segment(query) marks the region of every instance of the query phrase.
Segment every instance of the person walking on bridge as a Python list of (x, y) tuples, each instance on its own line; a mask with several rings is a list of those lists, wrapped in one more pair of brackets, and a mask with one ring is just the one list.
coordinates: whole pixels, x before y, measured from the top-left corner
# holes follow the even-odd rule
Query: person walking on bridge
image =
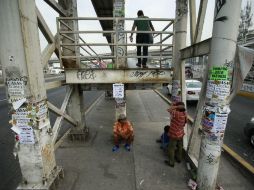
[[(152, 39), (152, 34), (146, 33), (137, 33), (136, 36), (136, 43), (140, 45), (137, 45), (137, 56), (141, 56), (141, 48), (141, 46), (143, 50), (143, 54), (142, 56), (148, 56), (148, 45), (144, 45), (142, 46), (139, 44), (149, 44), (150, 40), (150, 36)], [(137, 28), (137, 31), (155, 31), (151, 21), (149, 20), (135, 20), (132, 27), (132, 31), (135, 31), (135, 28)], [(141, 67), (141, 64), (143, 68), (147, 68), (146, 61), (147, 63), (147, 58), (142, 58), (144, 59), (138, 58), (138, 62), (136, 65), (137, 67)], [(144, 16), (144, 14), (142, 10), (139, 10), (137, 13), (138, 18), (149, 18), (146, 16)], [(133, 33), (131, 33), (130, 38), (131, 43), (133, 40)]]

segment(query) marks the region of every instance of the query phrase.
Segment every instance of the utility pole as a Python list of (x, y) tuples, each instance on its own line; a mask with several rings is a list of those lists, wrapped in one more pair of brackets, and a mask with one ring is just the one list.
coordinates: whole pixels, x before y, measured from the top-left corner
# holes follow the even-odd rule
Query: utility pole
[[(115, 29), (116, 33), (114, 36), (114, 43), (117, 44), (114, 48), (115, 55), (117, 56), (116, 60), (116, 68), (119, 69), (123, 69), (125, 68), (127, 63), (127, 59), (120, 56), (124, 56), (126, 55), (127, 47), (125, 46), (121, 46), (121, 44), (125, 44), (126, 42), (126, 37), (125, 33), (121, 33), (121, 31), (124, 31), (125, 21), (117, 18), (124, 18), (125, 16), (125, 0), (114, 0), (113, 3), (113, 15), (115, 19), (116, 17), (116, 21), (114, 21), (114, 31)], [(126, 102), (124, 86), (123, 84), (114, 84), (114, 88), (113, 91), (116, 90), (122, 91), (123, 96), (121, 97), (117, 97), (115, 98), (116, 104), (116, 116), (115, 114), (116, 120), (120, 114), (125, 114), (126, 116)]]
[(176, 2), (176, 12), (174, 28), (174, 39), (173, 60), (173, 65), (174, 71), (172, 85), (172, 100), (175, 102), (184, 101), (185, 103), (186, 99), (184, 95), (183, 97), (182, 94), (185, 94), (185, 82), (184, 80), (180, 81), (183, 76), (185, 79), (185, 62), (181, 60), (180, 54), (180, 50), (186, 47), (187, 24), (187, 19), (188, 7), (187, 0), (179, 0), (177, 1)]
[[(71, 135), (73, 136), (77, 135), (78, 140), (79, 139), (79, 135), (84, 135), (86, 128), (84, 120), (84, 111), (83, 92), (78, 84), (74, 84), (72, 85), (73, 89), (67, 109), (68, 114), (78, 122), (78, 125), (72, 130)], [(62, 62), (65, 68), (80, 68), (80, 60), (78, 57), (80, 54), (80, 50), (78, 46), (71, 46), (67, 49), (63, 48), (62, 52), (63, 56), (67, 56), (69, 55), (73, 56), (77, 56), (76, 60), (75, 61), (71, 59), (62, 59)], [(68, 17), (78, 17), (77, 8), (77, 0), (59, 0), (58, 2), (60, 6), (64, 8), (68, 14)], [(76, 20), (64, 20), (68, 26), (67, 28), (64, 24), (60, 24), (60, 27), (61, 31), (68, 30), (72, 29), (72, 31), (78, 31), (78, 21)], [(73, 34), (67, 34), (67, 36), (73, 40), (63, 37), (62, 43), (79, 43), (79, 34)]]
[(0, 23), (1, 27), (0, 36), (0, 61), (3, 66), (3, 74), (8, 96), (8, 100), (10, 104), (11, 121), (12, 127), (9, 127), (16, 133), (16, 141), (14, 149), (14, 156), (18, 155), (22, 176), (22, 181), (17, 189), (49, 189), (49, 188), (61, 170), (56, 164), (54, 150), (54, 146), (52, 140), (50, 122), (48, 116), (48, 106), (46, 93), (46, 89), (44, 81), (43, 68), (41, 61), (41, 57), (37, 18), (35, 8), (35, 0), (29, 0), (25, 1), (21, 0), (8, 1), (10, 0), (0, 0)]
[[(174, 37), (173, 58), (173, 68), (174, 68), (172, 84), (172, 98), (173, 102), (177, 102), (181, 101), (185, 103), (186, 105), (186, 99), (185, 78), (185, 61), (181, 59), (180, 54), (180, 50), (186, 47), (187, 24), (187, 20), (188, 6), (187, 0), (177, 0), (176, 3), (176, 13), (174, 27)], [(183, 146), (186, 151), (187, 148), (187, 135), (185, 135), (183, 139)], [(187, 134), (187, 126), (183, 129), (185, 130), (185, 134)]]
[(223, 139), (229, 112), (230, 112), (228, 99), (229, 99), (232, 81), (233, 62), (235, 54), (237, 42), (238, 27), (240, 18), (241, 0), (237, 1), (228, 1), (216, 0), (215, 5), (214, 24), (213, 29), (211, 49), (209, 56), (208, 65), (209, 72), (208, 77), (207, 86), (205, 104), (203, 108), (202, 129), (201, 145), (200, 150), (197, 181), (199, 189), (204, 190), (213, 190), (215, 189), (221, 153), (221, 147), (223, 143)]

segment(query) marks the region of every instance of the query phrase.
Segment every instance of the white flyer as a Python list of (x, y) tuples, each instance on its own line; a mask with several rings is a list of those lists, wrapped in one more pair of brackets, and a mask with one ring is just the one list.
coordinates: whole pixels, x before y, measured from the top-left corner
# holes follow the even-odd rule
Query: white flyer
[(19, 135), (21, 145), (22, 144), (33, 144), (35, 143), (33, 131), (33, 128), (29, 126), (20, 126), (21, 132)]
[(116, 98), (124, 98), (124, 84), (118, 83), (114, 84), (113, 85), (113, 97)]
[(214, 127), (213, 132), (218, 133), (224, 133), (226, 127), (228, 116), (229, 115), (225, 113), (225, 114), (216, 113), (215, 115), (214, 122)]

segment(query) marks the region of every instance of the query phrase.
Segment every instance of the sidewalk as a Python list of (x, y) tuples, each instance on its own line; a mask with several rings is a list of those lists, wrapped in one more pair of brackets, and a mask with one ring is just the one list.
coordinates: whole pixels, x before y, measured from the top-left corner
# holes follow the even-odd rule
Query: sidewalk
[[(164, 160), (168, 158), (160, 149), (158, 144), (154, 141), (159, 137), (163, 129), (163, 126), (167, 124), (169, 119), (166, 110), (168, 105), (153, 91), (144, 90), (142, 91), (127, 91), (127, 116), (134, 126), (135, 140), (131, 152), (127, 152), (121, 147), (118, 152), (112, 154), (112, 127), (114, 122), (115, 110), (115, 105), (113, 100), (106, 100), (102, 98), (86, 117), (87, 124), (90, 128), (90, 139), (85, 143), (72, 143), (66, 140), (62, 146), (57, 150), (56, 155), (58, 165), (64, 167), (65, 177), (60, 183), (58, 189), (65, 190), (133, 190), (179, 190), (188, 190), (187, 183), (189, 176), (186, 167), (186, 163), (176, 164), (174, 168), (169, 167), (164, 165)], [(249, 190), (254, 189), (254, 184), (247, 180), (243, 174), (236, 168), (224, 157), (222, 156), (220, 172), (218, 179), (218, 183), (226, 190)]]

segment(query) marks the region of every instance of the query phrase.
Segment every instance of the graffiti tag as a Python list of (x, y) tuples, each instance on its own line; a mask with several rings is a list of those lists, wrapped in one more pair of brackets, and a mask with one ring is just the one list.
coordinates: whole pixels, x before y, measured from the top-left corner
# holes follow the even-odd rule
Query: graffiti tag
[(96, 75), (93, 70), (81, 70), (83, 71), (78, 71), (77, 74), (77, 79), (83, 80), (92, 79), (94, 80), (96, 77)]
[(130, 75), (130, 77), (141, 78), (151, 77), (155, 78), (156, 77), (165, 75), (165, 71), (133, 71)]
[(226, 3), (226, 0), (217, 0), (216, 3), (216, 11), (215, 22), (218, 21), (223, 22), (227, 20), (228, 19), (227, 16), (224, 16), (218, 17), (218, 14), (222, 8)]

